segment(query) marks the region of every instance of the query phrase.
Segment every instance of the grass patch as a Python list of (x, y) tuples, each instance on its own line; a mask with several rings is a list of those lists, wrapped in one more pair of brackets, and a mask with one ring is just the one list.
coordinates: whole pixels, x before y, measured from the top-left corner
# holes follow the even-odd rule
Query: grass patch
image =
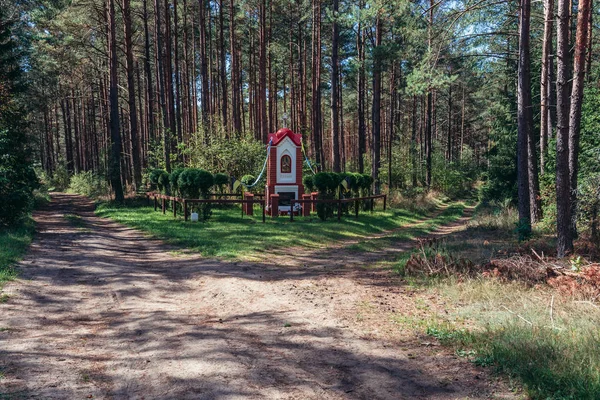
[[(425, 214), (398, 209), (390, 209), (386, 211), (364, 212), (356, 219), (352, 216), (344, 216), (341, 223), (334, 219), (323, 222), (314, 217), (310, 218), (296, 217), (293, 223), (284, 217), (275, 219), (267, 218), (267, 222), (263, 224), (260, 216), (242, 218), (240, 207), (213, 209), (213, 215), (209, 221), (196, 223), (184, 222), (181, 217), (173, 218), (170, 211), (165, 215), (138, 201), (121, 206), (110, 203), (100, 204), (96, 212), (99, 216), (111, 218), (119, 222), (144, 231), (173, 244), (197, 251), (207, 256), (234, 257), (246, 258), (272, 248), (303, 247), (316, 249), (347, 240), (359, 240), (367, 236), (392, 230), (407, 224), (414, 223), (423, 218)], [(435, 223), (428, 223), (411, 231), (410, 235), (416, 235), (426, 229), (442, 223), (453, 214), (455, 219), (462, 211), (462, 206), (452, 206), (443, 212), (444, 217), (437, 217)]]
[(468, 259), (473, 261), (473, 272), (493, 258), (511, 257), (518, 245), (514, 231), (515, 211), (509, 208), (479, 208), (465, 231), (459, 232), (432, 246), (423, 246), (416, 251), (433, 265), (436, 260), (448, 263), (451, 273), (433, 274), (421, 273), (413, 268), (404, 270), (407, 261), (413, 254), (404, 254), (396, 267), (404, 276), (407, 285), (417, 288), (427, 297), (434, 296), (444, 299), (447, 306), (443, 312), (432, 310), (418, 316), (418, 320), (398, 320), (400, 324), (413, 326), (453, 348), (457, 356), (464, 357), (479, 365), (488, 366), (509, 376), (521, 385), (528, 396), (534, 399), (597, 399), (600, 392), (600, 310), (597, 304), (582, 299), (564, 296), (544, 284), (533, 285), (529, 282), (507, 281), (475, 274), (465, 274), (449, 266), (459, 260)]
[[(414, 225), (405, 229), (399, 230), (391, 234), (381, 238), (376, 238), (367, 240), (348, 246), (348, 249), (364, 252), (375, 251), (388, 246), (395, 241), (410, 240), (427, 235), (441, 226), (448, 224), (458, 219), (463, 215), (464, 207), (463, 203), (456, 203), (449, 206), (436, 216), (432, 218), (425, 219), (420, 222), (413, 220)], [(404, 254), (409, 252), (404, 252), (401, 257), (404, 257)]]
[(28, 218), (18, 225), (14, 227), (6, 227), (0, 228), (0, 289), (4, 283), (17, 277), (17, 273), (14, 264), (19, 261), (31, 242), (34, 232), (34, 223), (32, 219)]
[[(600, 323), (600, 310), (587, 302), (577, 302), (572, 299), (560, 296), (549, 289), (531, 288), (518, 283), (508, 283), (490, 279), (476, 279), (463, 282), (447, 282), (436, 289), (458, 307), (444, 321), (428, 326), (427, 333), (437, 338), (444, 344), (453, 346), (458, 355), (463, 354), (479, 365), (492, 366), (499, 372), (505, 373), (521, 382), (530, 397), (536, 399), (597, 399), (600, 392), (600, 333), (597, 328)], [(457, 316), (469, 321), (461, 325), (450, 321)]]
[(79, 228), (83, 228), (85, 226), (85, 222), (82, 218), (81, 216), (73, 214), (65, 214), (64, 217), (70, 224), (74, 226)]

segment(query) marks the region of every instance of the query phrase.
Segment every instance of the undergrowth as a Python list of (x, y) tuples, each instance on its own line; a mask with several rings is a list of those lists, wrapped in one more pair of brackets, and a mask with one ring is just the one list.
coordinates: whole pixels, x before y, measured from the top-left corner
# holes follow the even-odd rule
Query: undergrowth
[(0, 227), (0, 289), (5, 282), (16, 278), (17, 272), (14, 265), (23, 255), (31, 242), (34, 232), (34, 222), (30, 217), (13, 227)]
[(600, 391), (600, 332), (597, 328), (600, 323), (600, 264), (589, 263), (579, 258), (561, 261), (550, 258), (542, 237), (520, 245), (516, 243), (513, 223), (516, 219), (516, 211), (507, 208), (495, 211), (488, 209), (478, 212), (465, 231), (445, 240), (422, 240), (420, 246), (398, 263), (397, 270), (413, 285), (418, 285), (448, 300), (449, 312), (430, 315), (421, 329), (445, 345), (453, 347), (458, 356), (466, 357), (478, 365), (488, 366), (513, 378), (521, 383), (528, 396), (534, 399), (598, 399)]

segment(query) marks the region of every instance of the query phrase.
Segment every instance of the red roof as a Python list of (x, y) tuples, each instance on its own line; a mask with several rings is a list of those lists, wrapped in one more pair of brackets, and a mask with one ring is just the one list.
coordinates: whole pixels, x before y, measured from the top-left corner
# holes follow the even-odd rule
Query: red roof
[(270, 141), (272, 140), (272, 145), (276, 145), (281, 142), (284, 138), (289, 137), (293, 143), (299, 146), (301, 145), (302, 135), (294, 132), (288, 128), (281, 128), (275, 133), (270, 133), (267, 140)]

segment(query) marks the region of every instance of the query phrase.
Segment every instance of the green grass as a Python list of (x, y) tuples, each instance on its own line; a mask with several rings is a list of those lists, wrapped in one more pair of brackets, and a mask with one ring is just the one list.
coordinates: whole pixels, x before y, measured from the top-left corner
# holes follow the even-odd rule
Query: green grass
[(23, 255), (31, 242), (34, 232), (34, 223), (32, 219), (28, 219), (15, 227), (6, 227), (0, 228), (0, 289), (5, 282), (13, 279), (18, 275), (14, 265)]
[[(456, 353), (469, 357), (476, 364), (493, 367), (496, 371), (504, 373), (522, 384), (528, 396), (534, 399), (597, 399), (600, 392), (600, 333), (597, 328), (600, 323), (600, 310), (588, 303), (562, 297), (548, 289), (530, 288), (518, 283), (505, 283), (495, 280), (474, 279), (462, 282), (448, 281), (436, 289), (457, 305), (455, 311), (427, 327), (427, 333), (437, 338), (444, 344), (454, 347)], [(461, 324), (454, 323), (452, 319), (469, 321)]]
[(65, 214), (64, 217), (70, 224), (76, 227), (80, 228), (85, 226), (85, 223), (81, 216), (73, 214)]
[[(432, 218), (427, 218), (411, 227), (394, 232), (381, 238), (376, 238), (362, 241), (347, 247), (350, 249), (363, 252), (374, 251), (387, 247), (394, 241), (409, 240), (419, 237), (425, 236), (441, 226), (448, 224), (456, 220), (462, 216), (464, 208), (463, 203), (455, 203), (446, 208), (436, 216)], [(404, 257), (406, 253), (411, 252), (404, 252), (400, 257)], [(419, 218), (412, 220), (412, 222), (416, 222)]]
[[(450, 277), (417, 275), (405, 276), (403, 268), (411, 254), (406, 252), (396, 265), (397, 271), (403, 275), (407, 285), (414, 287), (425, 296), (433, 296), (445, 299), (446, 309), (442, 312), (434, 310), (415, 320), (398, 317), (398, 324), (410, 326), (437, 339), (443, 344), (453, 348), (457, 356), (468, 358), (474, 363), (492, 368), (508, 376), (522, 388), (527, 396), (534, 399), (600, 399), (600, 309), (597, 304), (567, 297), (546, 286), (531, 287), (519, 282), (507, 282), (489, 278)], [(512, 253), (517, 244), (514, 231), (515, 210), (505, 209), (497, 212), (482, 210), (469, 222), (467, 230), (451, 236), (431, 250), (430, 257), (452, 255), (454, 259), (467, 258), (479, 265), (487, 262), (490, 258)]]
[[(96, 211), (99, 216), (111, 218), (119, 222), (144, 231), (173, 244), (199, 252), (206, 256), (233, 257), (247, 258), (269, 249), (296, 246), (316, 249), (347, 240), (359, 240), (367, 236), (389, 231), (424, 218), (423, 214), (397, 209), (390, 209), (386, 211), (362, 212), (357, 220), (352, 216), (344, 216), (339, 223), (336, 218), (321, 222), (316, 216), (309, 218), (297, 217), (292, 223), (286, 216), (275, 219), (267, 218), (267, 222), (263, 224), (260, 216), (242, 218), (240, 208), (214, 209), (213, 214), (208, 222), (184, 222), (181, 217), (174, 218), (169, 210), (165, 215), (149, 207), (136, 202), (123, 207), (110, 203), (100, 204)], [(453, 206), (444, 211), (434, 222), (430, 222), (411, 230), (405, 235), (416, 235), (458, 216), (462, 211), (462, 206)], [(382, 245), (383, 241), (375, 244), (359, 243), (357, 249), (364, 250)]]

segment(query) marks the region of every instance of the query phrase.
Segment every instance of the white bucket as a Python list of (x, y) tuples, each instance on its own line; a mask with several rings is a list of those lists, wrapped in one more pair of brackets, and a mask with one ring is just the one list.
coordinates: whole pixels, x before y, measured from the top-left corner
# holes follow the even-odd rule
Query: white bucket
[(191, 221), (193, 222), (197, 222), (198, 220), (198, 213), (194, 212), (192, 212), (191, 215)]

